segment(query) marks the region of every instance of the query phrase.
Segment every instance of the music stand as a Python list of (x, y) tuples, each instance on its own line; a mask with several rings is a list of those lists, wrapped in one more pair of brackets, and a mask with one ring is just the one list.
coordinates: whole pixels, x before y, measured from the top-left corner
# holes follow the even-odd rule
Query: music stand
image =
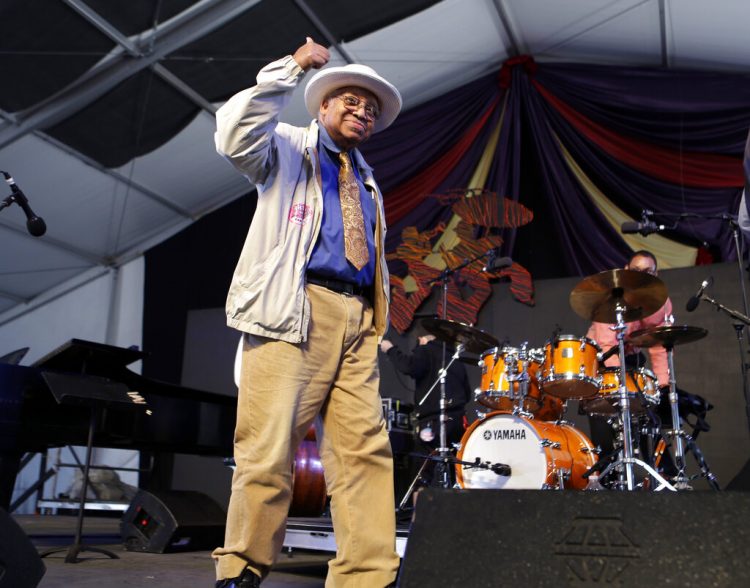
[(86, 551), (99, 553), (118, 560), (117, 555), (105, 549), (82, 544), (83, 519), (89, 483), (89, 474), (94, 437), (103, 408), (147, 410), (146, 402), (139, 393), (130, 391), (124, 383), (114, 381), (104, 377), (56, 372), (46, 372), (41, 374), (58, 404), (78, 405), (89, 408), (90, 414), (84, 467), (75, 538), (73, 544), (67, 547), (49, 549), (39, 554), (42, 558), (57, 552), (66, 551), (65, 563), (77, 563), (84, 560), (78, 558), (79, 553)]

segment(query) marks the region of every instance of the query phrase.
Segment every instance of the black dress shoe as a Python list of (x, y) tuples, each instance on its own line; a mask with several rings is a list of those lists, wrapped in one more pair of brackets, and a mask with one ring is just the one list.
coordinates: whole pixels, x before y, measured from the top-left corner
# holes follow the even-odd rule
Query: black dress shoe
[(245, 568), (240, 576), (233, 578), (223, 579), (216, 582), (215, 588), (259, 588), (261, 579), (249, 568)]

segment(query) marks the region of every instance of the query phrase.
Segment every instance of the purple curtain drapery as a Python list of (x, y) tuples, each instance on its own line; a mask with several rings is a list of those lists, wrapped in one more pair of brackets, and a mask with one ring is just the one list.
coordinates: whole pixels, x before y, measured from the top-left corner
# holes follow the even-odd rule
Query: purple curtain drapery
[[(530, 207), (536, 218), (529, 226), (504, 232), (505, 253), (524, 264), (536, 278), (557, 275), (587, 275), (622, 265), (631, 252), (621, 236), (603, 217), (565, 161), (561, 145), (607, 198), (636, 219), (644, 208), (671, 215), (689, 213), (701, 217), (684, 220), (665, 236), (710, 250), (717, 261), (735, 258), (729, 222), (710, 218), (737, 212), (742, 186), (696, 188), (679, 181), (679, 166), (672, 182), (635, 168), (625, 155), (608, 152), (596, 138), (581, 132), (535, 87), (535, 83), (598, 128), (636, 143), (644, 143), (674, 153), (673, 161), (682, 161), (681, 154), (736, 157), (739, 166), (750, 124), (750, 76), (743, 75), (642, 68), (562, 64), (536, 64), (528, 56), (509, 61), (499, 75), (494, 73), (408, 111), (389, 129), (373, 138), (364, 150), (385, 192), (385, 207), (389, 206), (388, 194), (450, 149), (499, 94), (505, 110), (498, 144), (485, 188)], [(495, 128), (500, 115), (500, 107), (448, 175), (438, 190), (465, 188), (486, 147), (488, 133)], [(424, 231), (451, 215), (436, 199), (427, 198), (390, 226), (387, 248), (392, 251), (400, 241), (401, 228), (413, 225)], [(532, 245), (544, 241), (544, 247)]]

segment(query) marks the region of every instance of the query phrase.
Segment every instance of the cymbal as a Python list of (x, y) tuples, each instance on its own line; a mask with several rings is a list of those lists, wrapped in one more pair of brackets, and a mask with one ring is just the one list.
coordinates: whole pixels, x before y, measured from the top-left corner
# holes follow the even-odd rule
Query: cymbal
[(605, 323), (615, 323), (617, 319), (616, 308), (618, 304), (625, 307), (623, 314), (623, 322), (631, 322), (640, 318), (649, 316), (661, 308), (667, 299), (667, 288), (659, 278), (644, 272), (622, 269), (615, 269), (602, 272), (587, 277), (577, 284), (570, 295), (570, 305), (578, 315), (589, 320)]
[(688, 343), (696, 341), (706, 336), (708, 332), (705, 328), (683, 325), (673, 325), (671, 326), (663, 326), (635, 331), (628, 336), (627, 342), (638, 347), (650, 347), (660, 345), (669, 348), (675, 345)]
[(496, 338), (481, 330), (466, 324), (445, 319), (439, 319), (430, 318), (423, 319), (421, 323), (424, 328), (438, 339), (455, 345), (459, 344), (463, 344), (465, 350), (472, 353), (481, 353), (490, 348), (498, 346), (499, 342)]

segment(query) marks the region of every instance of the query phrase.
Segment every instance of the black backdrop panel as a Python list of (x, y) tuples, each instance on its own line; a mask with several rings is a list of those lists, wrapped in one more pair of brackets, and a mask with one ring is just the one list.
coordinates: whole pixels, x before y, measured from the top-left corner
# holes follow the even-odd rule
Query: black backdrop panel
[(591, 585), (640, 586), (667, 584), (673, 586), (742, 586), (750, 583), (750, 568), (747, 563), (750, 552), (750, 494), (729, 492), (686, 492), (678, 493), (514, 491), (478, 490), (433, 490), (420, 492), (399, 581), (399, 588), (434, 586), (517, 586), (556, 587)]

